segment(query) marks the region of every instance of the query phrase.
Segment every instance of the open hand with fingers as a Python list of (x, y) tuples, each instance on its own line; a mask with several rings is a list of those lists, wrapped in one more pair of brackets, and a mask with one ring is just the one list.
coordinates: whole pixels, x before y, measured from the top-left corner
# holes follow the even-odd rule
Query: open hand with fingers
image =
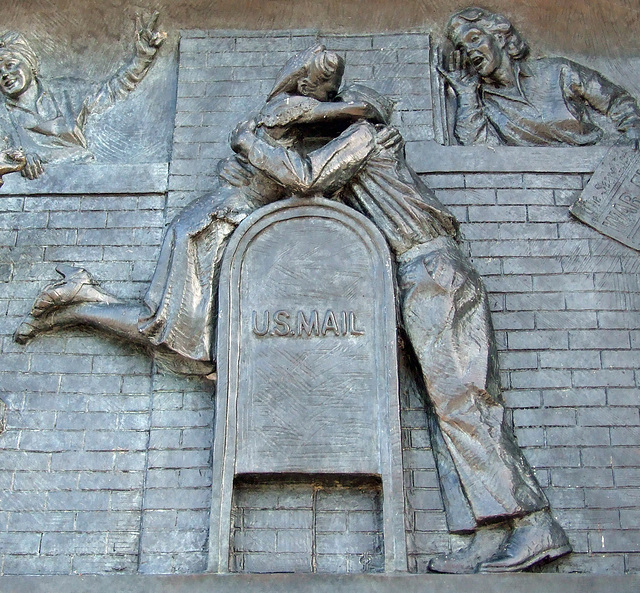
[(437, 67), (438, 72), (447, 82), (458, 96), (463, 95), (476, 94), (480, 81), (479, 76), (474, 67), (468, 59), (466, 53), (461, 50), (454, 50), (448, 56), (446, 60), (442, 60), (440, 66)]
[(28, 153), (25, 158), (26, 162), (21, 171), (21, 175), (31, 180), (36, 179), (41, 176), (44, 172), (44, 168), (42, 159), (38, 154), (34, 153)]
[(394, 126), (384, 126), (376, 133), (376, 141), (377, 145), (384, 149), (390, 149), (401, 150), (404, 145), (404, 141), (399, 131)]
[(217, 170), (220, 178), (235, 187), (240, 187), (249, 185), (253, 176), (248, 160), (242, 154), (236, 154), (235, 156), (222, 159), (218, 162)]

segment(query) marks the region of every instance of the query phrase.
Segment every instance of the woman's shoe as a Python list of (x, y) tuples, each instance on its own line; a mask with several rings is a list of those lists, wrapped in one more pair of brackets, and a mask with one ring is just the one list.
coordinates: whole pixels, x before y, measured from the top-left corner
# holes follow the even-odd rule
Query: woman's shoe
[(64, 279), (47, 285), (36, 299), (30, 313), (34, 317), (39, 317), (53, 309), (74, 303), (87, 302), (113, 302), (115, 299), (101, 290), (96, 280), (91, 276), (87, 270), (65, 264), (60, 264), (55, 269)]

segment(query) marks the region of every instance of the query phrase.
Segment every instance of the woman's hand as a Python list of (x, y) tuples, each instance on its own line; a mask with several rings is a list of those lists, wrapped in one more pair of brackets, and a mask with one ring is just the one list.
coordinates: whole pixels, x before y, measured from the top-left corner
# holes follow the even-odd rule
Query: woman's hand
[(155, 30), (159, 16), (159, 12), (155, 11), (152, 15), (147, 23), (144, 23), (141, 16), (136, 13), (136, 31), (135, 35), (136, 53), (144, 55), (154, 54), (167, 38), (167, 32)]
[(21, 171), (22, 176), (32, 180), (37, 178), (41, 176), (44, 172), (44, 166), (43, 161), (39, 155), (35, 153), (28, 153), (25, 158), (25, 164)]
[(254, 119), (250, 119), (239, 123), (230, 135), (229, 140), (231, 148), (234, 152), (247, 155), (255, 139), (255, 135), (256, 123)]
[(378, 131), (376, 135), (376, 141), (377, 145), (384, 149), (401, 149), (404, 144), (404, 141), (399, 131), (394, 126), (385, 126)]

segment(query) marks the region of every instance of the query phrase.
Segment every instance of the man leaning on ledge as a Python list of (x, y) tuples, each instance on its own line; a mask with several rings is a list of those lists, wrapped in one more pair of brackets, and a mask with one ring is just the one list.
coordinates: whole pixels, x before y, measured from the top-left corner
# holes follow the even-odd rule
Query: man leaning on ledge
[(448, 21), (446, 36), (455, 48), (439, 71), (453, 90), (457, 99), (454, 134), (459, 143), (464, 145), (483, 144), (522, 146), (581, 146), (597, 144), (603, 139), (603, 131), (593, 120), (592, 115), (596, 113), (606, 117), (629, 142), (637, 145), (640, 138), (640, 109), (630, 94), (595, 71), (565, 58), (550, 58), (528, 59), (529, 47), (506, 17), (480, 8), (471, 7), (457, 12)]

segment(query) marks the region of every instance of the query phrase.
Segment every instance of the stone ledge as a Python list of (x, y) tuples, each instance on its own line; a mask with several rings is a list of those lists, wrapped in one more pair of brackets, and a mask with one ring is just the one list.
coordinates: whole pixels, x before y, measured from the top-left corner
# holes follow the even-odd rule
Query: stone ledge
[(129, 195), (159, 193), (167, 191), (168, 163), (123, 164), (117, 163), (107, 164), (101, 163), (50, 164), (40, 179), (29, 180), (15, 173), (4, 176), (4, 184), (0, 190), (0, 209), (2, 196), (60, 195), (77, 195), (124, 194)]
[(253, 574), (249, 575), (231, 574), (204, 574), (200, 575), (158, 575), (52, 576), (0, 577), (0, 593), (58, 593), (110, 593), (117, 591), (132, 593), (209, 593), (213, 590), (217, 593), (255, 592), (266, 593), (393, 593), (400, 591), (407, 593), (458, 593), (462, 591), (476, 591), (487, 593), (603, 593), (637, 593), (640, 589), (640, 576), (610, 576), (542, 574), (462, 575), (363, 575)]
[(419, 173), (592, 173), (610, 148), (601, 146), (556, 148), (467, 146), (444, 146), (432, 141), (407, 142), (407, 161)]
[(331, 31), (319, 28), (287, 29), (225, 29), (203, 30), (192, 29), (179, 31), (180, 37), (182, 39), (223, 38), (252, 37), (261, 38), (310, 36), (337, 38), (363, 38), (401, 36), (423, 35), (427, 36), (431, 34), (431, 31), (421, 30), (420, 27), (401, 32), (395, 31), (383, 31), (371, 33), (352, 33)]

